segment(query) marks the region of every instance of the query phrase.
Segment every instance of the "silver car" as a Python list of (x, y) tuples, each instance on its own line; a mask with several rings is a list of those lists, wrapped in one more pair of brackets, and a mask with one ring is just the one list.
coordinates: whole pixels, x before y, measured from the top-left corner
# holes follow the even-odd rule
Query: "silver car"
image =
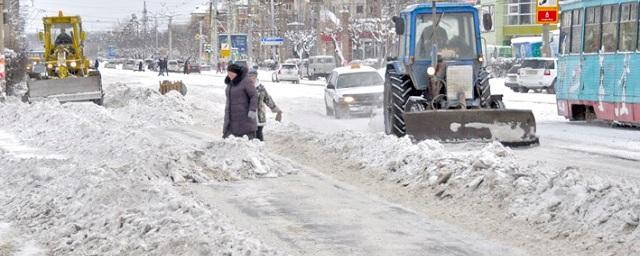
[(290, 81), (294, 83), (295, 84), (299, 84), (300, 80), (300, 77), (298, 68), (296, 64), (286, 63), (280, 67), (280, 68), (274, 75), (274, 79), (272, 79), (276, 82), (285, 81)]

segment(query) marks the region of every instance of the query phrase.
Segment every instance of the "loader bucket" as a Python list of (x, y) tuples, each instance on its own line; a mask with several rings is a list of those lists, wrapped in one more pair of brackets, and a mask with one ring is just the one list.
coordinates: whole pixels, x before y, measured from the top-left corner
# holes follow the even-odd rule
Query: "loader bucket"
[(468, 109), (466, 110), (441, 110), (418, 112), (408, 112), (404, 113), (404, 117), (406, 126), (406, 134), (410, 136), (415, 140), (433, 139), (447, 142), (470, 141), (480, 140), (485, 141), (492, 141), (496, 140), (507, 146), (522, 146), (536, 144), (539, 142), (536, 132), (536, 125), (534, 116), (532, 112), (527, 110), (485, 109)]
[(28, 101), (33, 102), (43, 100), (47, 98), (55, 98), (62, 102), (89, 101), (101, 102), (103, 97), (101, 78), (98, 74), (97, 76), (79, 77), (72, 77), (61, 79), (32, 80), (28, 82)]

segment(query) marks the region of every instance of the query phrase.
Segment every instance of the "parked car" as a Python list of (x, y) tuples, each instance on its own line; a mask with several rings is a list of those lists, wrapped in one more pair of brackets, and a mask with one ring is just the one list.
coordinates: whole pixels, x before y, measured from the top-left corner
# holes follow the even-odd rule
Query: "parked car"
[(138, 68), (138, 62), (134, 59), (129, 59), (125, 61), (122, 68), (124, 70), (137, 70)]
[(520, 64), (514, 64), (507, 72), (506, 79), (504, 85), (509, 88), (515, 92), (519, 92), (521, 87), (520, 86), (518, 79), (519, 74), (518, 73), (521, 66)]
[(338, 119), (348, 117), (353, 113), (364, 113), (371, 114), (376, 107), (382, 107), (384, 86), (384, 80), (375, 68), (365, 66), (354, 64), (349, 67), (342, 67), (334, 69), (327, 81), (327, 85), (325, 91), (325, 99), (326, 115), (333, 116)]
[(518, 72), (519, 77), (518, 79), (520, 87), (520, 92), (528, 92), (529, 90), (533, 90), (537, 92), (544, 90), (553, 94), (555, 93), (555, 85), (557, 73), (557, 60), (554, 58), (528, 58), (523, 60), (521, 67)]
[(380, 66), (378, 62), (379, 62), (378, 59), (370, 58), (362, 61), (362, 64), (376, 69)]
[(269, 70), (277, 70), (278, 68), (276, 64), (276, 61), (272, 59), (267, 59), (263, 61), (262, 64), (263, 67)]
[(184, 70), (182, 70), (180, 65), (178, 61), (179, 60), (168, 60), (167, 65), (167, 70), (170, 72), (181, 72)]
[(192, 63), (194, 64), (191, 64), (190, 72), (193, 73), (201, 73), (202, 69), (202, 65), (197, 63)]
[(276, 82), (285, 81), (290, 81), (294, 83), (295, 84), (299, 84), (300, 80), (299, 70), (296, 64), (290, 63), (286, 63), (281, 65), (280, 69), (276, 72), (274, 74), (272, 78), (272, 80)]
[(309, 58), (309, 62), (308, 75), (310, 80), (316, 80), (320, 77), (324, 77), (326, 79), (336, 67), (336, 63), (333, 56), (313, 56)]
[(156, 65), (156, 61), (152, 59), (145, 59), (144, 62), (145, 68), (149, 70), (156, 71), (157, 71)]

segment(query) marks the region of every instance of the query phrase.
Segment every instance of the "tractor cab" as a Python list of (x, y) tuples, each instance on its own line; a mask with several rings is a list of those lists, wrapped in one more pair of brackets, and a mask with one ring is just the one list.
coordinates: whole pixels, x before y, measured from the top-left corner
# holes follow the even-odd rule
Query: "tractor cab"
[(87, 69), (90, 65), (88, 59), (84, 58), (82, 50), (84, 41), (87, 33), (82, 30), (81, 20), (79, 16), (64, 16), (62, 12), (59, 12), (58, 16), (47, 17), (43, 18), (44, 27), (44, 31), (39, 33), (39, 40), (44, 43), (45, 52), (44, 53), (44, 59), (46, 60), (50, 76), (63, 78), (70, 75), (75, 76), (83, 76), (88, 73)]
[(412, 79), (414, 87), (419, 90), (425, 90), (427, 98), (432, 99), (437, 98), (439, 108), (460, 107), (458, 106), (477, 107), (481, 104), (478, 98), (478, 93), (473, 90), (474, 82), (481, 77), (482, 65), (482, 47), (477, 9), (471, 5), (455, 3), (440, 3), (436, 4), (420, 4), (410, 6), (401, 12), (400, 16), (395, 18), (396, 32), (400, 35), (401, 47), (399, 51), (399, 60), (396, 64), (397, 69), (405, 71)]

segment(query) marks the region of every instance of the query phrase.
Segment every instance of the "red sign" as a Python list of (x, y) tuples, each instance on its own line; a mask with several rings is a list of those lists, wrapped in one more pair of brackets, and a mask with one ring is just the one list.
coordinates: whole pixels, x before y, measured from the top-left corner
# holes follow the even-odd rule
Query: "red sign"
[(537, 10), (537, 16), (536, 14), (538, 24), (553, 24), (558, 23), (558, 13), (557, 9), (544, 9), (542, 10)]
[(0, 55), (0, 80), (6, 79), (5, 78), (5, 74), (6, 76), (5, 69), (5, 57), (2, 55)]

